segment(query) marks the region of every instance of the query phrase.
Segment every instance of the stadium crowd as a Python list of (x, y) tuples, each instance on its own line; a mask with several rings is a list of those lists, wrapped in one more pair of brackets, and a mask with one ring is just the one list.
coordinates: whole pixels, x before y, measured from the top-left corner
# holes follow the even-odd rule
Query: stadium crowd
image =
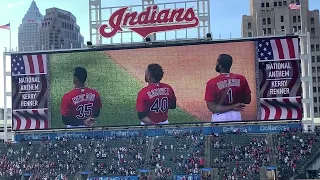
[(155, 166), (155, 175), (157, 179), (172, 179), (174, 174), (200, 174), (200, 168), (204, 168), (204, 156), (205, 148), (204, 143), (205, 135), (194, 132), (185, 132), (173, 131), (173, 136), (159, 137), (155, 139), (152, 150), (152, 153), (149, 160), (149, 163), (151, 167)]
[(145, 160), (145, 156), (144, 152), (146, 152), (147, 148), (148, 141), (146, 137), (141, 136), (137, 137), (122, 138), (118, 138), (114, 137), (101, 138), (96, 141), (96, 147), (94, 148), (95, 158), (94, 162), (92, 164), (94, 171), (94, 176), (105, 176), (109, 175), (116, 176), (129, 176), (138, 175), (139, 169), (144, 169)]
[(245, 134), (236, 132), (237, 133), (222, 135), (214, 134), (211, 139), (212, 150), (211, 150), (213, 165), (219, 168), (219, 175), (225, 179), (254, 179), (259, 173), (261, 166), (269, 165), (271, 159), (271, 155), (266, 136), (261, 136)]
[[(254, 179), (258, 178), (261, 166), (277, 165), (281, 175), (289, 174), (293, 175), (299, 170), (299, 164), (303, 164), (308, 162), (315, 151), (320, 147), (319, 134), (299, 132), (295, 130), (291, 130), (276, 134), (269, 135), (261, 134), (253, 134), (236, 132), (229, 134), (214, 134), (210, 136), (204, 136), (202, 133), (174, 131), (172, 136), (167, 135), (162, 137), (148, 137), (141, 135), (133, 136), (125, 138), (116, 136), (103, 138), (99, 137), (90, 138), (88, 137), (83, 137), (75, 139), (63, 137), (52, 140), (48, 139), (44, 139), (40, 142), (23, 141), (18, 143), (0, 142), (0, 179), (20, 179), (21, 175), (27, 173), (33, 174), (34, 179), (54, 179), (57, 177), (63, 177), (59, 179), (72, 179), (79, 176), (80, 172), (89, 170), (91, 177), (108, 176), (138, 176), (141, 169), (145, 169), (150, 170), (150, 174), (146, 173), (142, 179), (150, 179), (150, 175), (154, 175), (156, 179), (161, 180), (173, 179), (173, 175), (200, 174), (203, 167), (210, 167), (217, 168), (221, 180), (229, 180)], [(211, 179), (211, 173), (202, 175), (202, 179)], [(207, 151), (210, 150), (211, 159), (207, 159)]]
[(24, 172), (29, 170), (32, 168), (30, 163), (31, 163), (33, 153), (36, 148), (37, 147), (33, 146), (31, 142), (27, 143), (21, 143), (21, 145), (20, 146), (16, 146), (10, 142), (3, 142), (2, 140), (1, 144), (0, 155), (1, 153), (0, 166), (0, 175), (1, 179), (6, 179), (7, 176), (11, 179), (16, 179), (20, 177)]
[(36, 176), (41, 179), (52, 179), (62, 174), (66, 175), (69, 177), (75, 177), (76, 173), (80, 171), (85, 170), (87, 161), (94, 144), (94, 140), (86, 138), (84, 139), (76, 139), (78, 140), (67, 138), (57, 138), (55, 141), (45, 140), (42, 142), (40, 152), (35, 153), (35, 162), (33, 163), (33, 167), (31, 172)]
[(282, 132), (282, 133), (275, 135), (274, 140), (276, 146), (275, 149), (275, 155), (277, 159), (277, 163), (279, 167), (281, 174), (287, 174), (294, 175), (297, 171), (298, 165), (305, 164), (310, 157), (319, 147), (320, 138), (318, 132), (314, 133), (304, 133), (298, 132), (294, 128), (294, 130)]

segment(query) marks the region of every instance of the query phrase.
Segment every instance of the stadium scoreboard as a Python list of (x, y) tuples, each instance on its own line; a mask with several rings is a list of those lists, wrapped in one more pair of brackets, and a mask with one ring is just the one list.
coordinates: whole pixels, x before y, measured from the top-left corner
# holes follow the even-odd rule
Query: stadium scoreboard
[(233, 58), (232, 73), (241, 74), (246, 78), (251, 91), (252, 101), (242, 113), (242, 121), (259, 121), (298, 120), (302, 120), (301, 93), (301, 79), (299, 41), (297, 36), (287, 36), (283, 37), (274, 37), (223, 41), (189, 42), (185, 44), (146, 44), (139, 46), (120, 46), (116, 48), (107, 48), (61, 51), (17, 53), (11, 55), (12, 79), (12, 127), (14, 131), (57, 128), (65, 128), (60, 114), (62, 97), (74, 88), (73, 79), (73, 70), (77, 67), (84, 67), (89, 74), (85, 85), (98, 91), (102, 102), (100, 117), (96, 119), (96, 126), (136, 126), (140, 124), (135, 107), (137, 95), (140, 89), (145, 86), (144, 73), (149, 63), (158, 63), (164, 68), (164, 77), (162, 81), (171, 85), (175, 91), (177, 99), (177, 109), (169, 111), (169, 124), (211, 122), (211, 114), (208, 110), (204, 98), (206, 82), (219, 74), (215, 70), (216, 60), (220, 54), (230, 54)]

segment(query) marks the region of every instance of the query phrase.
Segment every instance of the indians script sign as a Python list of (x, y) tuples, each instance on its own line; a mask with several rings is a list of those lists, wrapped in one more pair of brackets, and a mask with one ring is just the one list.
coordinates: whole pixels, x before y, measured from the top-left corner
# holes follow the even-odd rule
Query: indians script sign
[(109, 19), (108, 24), (104, 24), (100, 26), (99, 31), (101, 35), (106, 38), (111, 38), (119, 32), (123, 32), (122, 28), (126, 28), (131, 30), (135, 32), (145, 38), (152, 33), (191, 28), (197, 27), (199, 24), (199, 20), (194, 11), (193, 8), (183, 9), (185, 8), (171, 9), (167, 9), (159, 10), (157, 6), (150, 6), (140, 13), (136, 12), (128, 12), (129, 7), (124, 7), (116, 11), (111, 15)]

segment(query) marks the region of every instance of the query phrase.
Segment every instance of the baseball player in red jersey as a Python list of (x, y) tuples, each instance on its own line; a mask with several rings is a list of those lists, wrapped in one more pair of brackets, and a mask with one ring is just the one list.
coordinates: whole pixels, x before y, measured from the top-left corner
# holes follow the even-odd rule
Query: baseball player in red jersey
[(60, 109), (62, 117), (63, 122), (68, 128), (77, 127), (92, 127), (95, 123), (95, 118), (99, 117), (102, 105), (99, 93), (96, 90), (85, 87), (85, 82), (87, 78), (87, 71), (81, 67), (76, 67), (74, 73), (73, 80), (75, 87), (73, 90), (67, 93), (63, 96)]
[(145, 81), (149, 84), (145, 87), (138, 93), (136, 105), (136, 109), (138, 113), (138, 116), (141, 121), (141, 125), (164, 124), (169, 124), (168, 117), (168, 109), (176, 109), (176, 99), (175, 94), (171, 86), (167, 84), (161, 83), (160, 82), (163, 77), (164, 73), (162, 67), (158, 64), (149, 64), (147, 69), (145, 73)]
[(221, 74), (216, 77), (211, 79), (207, 82), (205, 96), (205, 100), (207, 104), (208, 109), (212, 112), (212, 122), (242, 121), (241, 114), (240, 112), (243, 111), (246, 106), (246, 104), (250, 104), (251, 100), (251, 91), (249, 87), (248, 83), (245, 77), (241, 75), (237, 74), (230, 73), (231, 66), (233, 61), (231, 56), (226, 54), (222, 54), (217, 58), (216, 71)]

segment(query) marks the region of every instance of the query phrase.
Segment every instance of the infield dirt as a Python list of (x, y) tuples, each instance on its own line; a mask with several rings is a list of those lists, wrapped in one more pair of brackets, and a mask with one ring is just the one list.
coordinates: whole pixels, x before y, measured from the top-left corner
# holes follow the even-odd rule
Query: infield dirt
[(211, 113), (207, 109), (204, 97), (206, 82), (210, 79), (218, 75), (215, 71), (216, 58), (223, 53), (232, 55), (234, 60), (231, 72), (244, 75), (247, 79), (252, 93), (252, 101), (246, 108), (242, 115), (244, 120), (256, 120), (257, 113), (256, 88), (255, 59), (254, 42), (234, 42), (232, 43), (224, 43), (204, 45), (180, 46), (172, 47), (150, 48), (123, 50), (109, 51), (104, 52), (121, 67), (140, 80), (144, 82), (144, 74), (148, 64), (153, 63), (159, 63), (164, 69), (165, 74), (162, 82), (170, 84), (175, 90), (178, 101), (178, 106), (197, 118), (206, 121), (210, 121), (211, 117)]

